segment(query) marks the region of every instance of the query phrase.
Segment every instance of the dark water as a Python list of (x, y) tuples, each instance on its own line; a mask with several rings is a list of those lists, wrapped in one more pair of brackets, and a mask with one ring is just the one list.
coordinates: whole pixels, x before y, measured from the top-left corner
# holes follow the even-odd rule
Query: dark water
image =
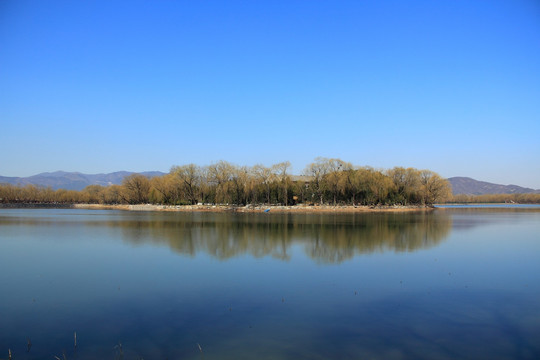
[[(14, 359), (52, 359), (56, 356), (69, 359), (485, 359), (540, 359), (540, 209), (497, 209), (439, 209), (429, 214), (287, 215), (271, 214), (194, 214), (40, 209), (0, 210), (0, 358), (7, 358), (10, 348)], [(79, 345), (74, 349), (74, 331)]]

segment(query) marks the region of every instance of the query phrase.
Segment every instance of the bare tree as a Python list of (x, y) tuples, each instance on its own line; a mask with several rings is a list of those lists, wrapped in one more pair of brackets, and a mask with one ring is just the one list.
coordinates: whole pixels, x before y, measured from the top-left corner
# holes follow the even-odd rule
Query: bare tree
[(443, 201), (451, 195), (451, 187), (448, 181), (444, 179), (434, 172), (427, 170), (420, 170), (420, 178), (421, 190), (423, 198), (423, 203), (426, 205), (432, 205), (438, 201)]
[(329, 171), (328, 167), (327, 158), (317, 157), (314, 162), (310, 164), (305, 168), (304, 173), (307, 176), (311, 177), (310, 186), (313, 192), (312, 196), (316, 195), (319, 200), (321, 205), (323, 204), (324, 185), (324, 178)]
[(173, 166), (170, 171), (170, 174), (174, 176), (180, 183), (181, 188), (183, 193), (189, 202), (193, 205), (198, 203), (199, 192), (200, 182), (200, 169), (197, 165), (193, 164), (187, 164), (189, 165), (177, 166)]
[(326, 187), (330, 192), (332, 194), (334, 207), (337, 202), (337, 197), (345, 177), (347, 175), (346, 171), (352, 169), (352, 165), (339, 159), (325, 159), (327, 172), (327, 173), (322, 180), (326, 183)]
[(148, 199), (150, 187), (150, 182), (148, 178), (142, 175), (138, 174), (133, 174), (123, 178), (122, 185), (124, 189), (124, 198), (128, 203), (135, 204), (139, 204), (148, 202)]
[(167, 175), (153, 177), (150, 181), (151, 189), (151, 193), (157, 193), (157, 196), (153, 196), (155, 201), (160, 202), (164, 204), (173, 204), (177, 202), (179, 198), (179, 181), (175, 178), (173, 174), (165, 174)]
[(264, 186), (266, 198), (266, 203), (270, 205), (270, 197), (271, 187), (270, 187), (274, 177), (274, 172), (273, 174), (272, 169), (259, 164), (253, 167), (253, 171), (256, 177), (260, 183)]
[(387, 175), (391, 178), (395, 186), (395, 190), (397, 195), (395, 201), (401, 202), (405, 205), (418, 201), (417, 196), (419, 192), (420, 180), (420, 173), (417, 169), (411, 168), (395, 167), (387, 171)]
[(280, 189), (283, 195), (283, 202), (287, 207), (288, 203), (288, 190), (290, 181), (290, 177), (287, 172), (291, 165), (289, 161), (286, 161), (273, 165), (272, 168), (274, 174), (274, 178), (278, 180)]
[(231, 181), (235, 167), (236, 166), (228, 162), (222, 160), (217, 163), (208, 166), (208, 173), (211, 185), (215, 186), (215, 203), (227, 203), (232, 202), (231, 192), (230, 194)]

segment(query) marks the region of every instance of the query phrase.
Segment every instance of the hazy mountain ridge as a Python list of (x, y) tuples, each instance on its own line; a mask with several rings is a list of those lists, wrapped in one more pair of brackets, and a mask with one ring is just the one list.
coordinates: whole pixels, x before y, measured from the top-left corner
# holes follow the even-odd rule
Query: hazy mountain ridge
[[(106, 186), (121, 183), (124, 177), (134, 174), (136, 172), (121, 171), (104, 174), (86, 174), (75, 172), (55, 171), (57, 172), (47, 172), (27, 177), (6, 177), (0, 176), (0, 183), (6, 183), (14, 185), (26, 185), (31, 184), (39, 186), (51, 187), (52, 189), (81, 190), (90, 185), (97, 185)], [(157, 171), (149, 171), (139, 173), (150, 178), (156, 176), (164, 175), (165, 173)]]
[(452, 193), (455, 195), (462, 194), (473, 195), (496, 194), (507, 194), (530, 193), (540, 193), (540, 190), (534, 190), (536, 189), (522, 187), (515, 185), (503, 185), (480, 181), (467, 177), (452, 177), (448, 179), (452, 187)]

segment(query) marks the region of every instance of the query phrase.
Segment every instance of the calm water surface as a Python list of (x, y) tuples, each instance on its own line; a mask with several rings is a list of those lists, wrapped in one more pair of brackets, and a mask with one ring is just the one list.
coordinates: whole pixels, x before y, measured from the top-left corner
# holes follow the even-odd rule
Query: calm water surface
[[(288, 215), (272, 214), (197, 214), (43, 209), (0, 209), (0, 358), (6, 358), (10, 348), (14, 359), (52, 359), (65, 353), (67, 359), (399, 359), (540, 359), (540, 208), (462, 209), (439, 209), (429, 214)], [(74, 331), (79, 345), (74, 350)]]

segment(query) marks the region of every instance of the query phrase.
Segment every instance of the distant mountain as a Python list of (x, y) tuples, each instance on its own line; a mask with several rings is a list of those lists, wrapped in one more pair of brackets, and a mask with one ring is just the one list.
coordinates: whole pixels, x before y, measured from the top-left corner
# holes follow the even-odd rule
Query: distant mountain
[[(59, 189), (76, 190), (81, 190), (90, 185), (99, 185), (106, 186), (114, 184), (120, 184), (125, 177), (135, 173), (133, 172), (122, 171), (105, 174), (85, 174), (77, 172), (70, 172), (58, 171), (50, 173), (48, 172), (26, 177), (6, 177), (0, 176), (0, 183), (6, 183), (16, 185), (26, 185), (31, 184), (41, 186), (50, 187), (55, 190)], [(158, 171), (150, 171), (139, 173), (150, 178), (166, 174)]]
[(540, 190), (530, 189), (532, 188), (526, 188), (515, 185), (503, 185), (480, 181), (467, 177), (452, 177), (448, 179), (452, 187), (452, 191), (454, 195), (461, 194), (473, 195), (494, 194), (504, 194), (527, 193), (540, 193)]

